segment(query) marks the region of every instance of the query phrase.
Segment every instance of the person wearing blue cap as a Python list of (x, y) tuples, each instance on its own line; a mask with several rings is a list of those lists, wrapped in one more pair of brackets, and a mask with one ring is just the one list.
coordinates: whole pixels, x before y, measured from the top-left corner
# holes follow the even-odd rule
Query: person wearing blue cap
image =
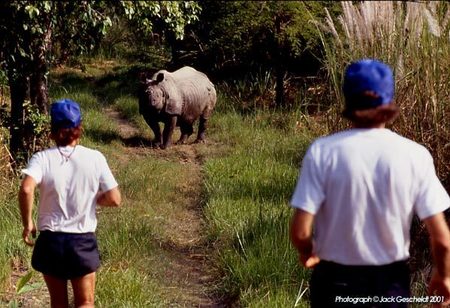
[[(51, 307), (68, 307), (68, 281), (70, 280), (74, 293), (75, 307), (94, 307), (95, 273), (100, 265), (100, 261), (95, 232), (97, 224), (96, 213), (96, 205), (107, 206), (120, 206), (121, 198), (117, 183), (103, 155), (98, 151), (87, 148), (79, 144), (82, 118), (79, 104), (69, 99), (63, 99), (52, 104), (50, 109), (51, 121), (51, 137), (56, 145), (33, 155), (26, 168), (22, 170), (24, 175), (19, 192), (19, 203), (23, 227), (22, 237), (26, 244), (34, 247), (32, 258), (32, 267), (42, 273), (50, 294)], [(35, 188), (40, 187), (37, 229), (32, 218)], [(36, 236), (36, 230), (40, 233), (35, 243), (31, 238)]]
[(403, 137), (386, 128), (386, 123), (394, 120), (399, 111), (394, 102), (394, 76), (389, 66), (377, 60), (365, 59), (350, 64), (346, 69), (343, 86), (345, 105), (343, 116), (351, 121), (352, 128), (316, 139), (309, 147), (303, 161), (299, 177), (291, 201), (294, 212), (291, 224), (291, 241), (298, 251), (300, 261), (306, 268), (313, 268), (310, 284), (310, 297), (311, 307), (407, 307), (410, 300), (410, 274), (407, 262), (409, 257), (410, 231), (413, 215), (417, 215), (424, 223), (429, 233), (434, 262), (434, 266), (428, 292), (441, 304), (450, 302), (450, 234), (443, 212), (450, 207), (450, 197), (437, 177), (431, 154), (426, 148), (413, 141)]

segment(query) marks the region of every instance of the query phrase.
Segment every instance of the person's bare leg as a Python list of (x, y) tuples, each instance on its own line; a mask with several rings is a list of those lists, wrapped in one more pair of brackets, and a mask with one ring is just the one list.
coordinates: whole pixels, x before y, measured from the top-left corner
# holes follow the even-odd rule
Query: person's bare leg
[(95, 282), (96, 276), (94, 272), (78, 278), (76, 278), (71, 280), (72, 285), (74, 294), (75, 307), (79, 308), (83, 308), (94, 307)]
[(51, 304), (51, 308), (67, 308), (68, 306), (67, 280), (60, 279), (49, 275), (44, 275), (44, 279), (50, 294)]

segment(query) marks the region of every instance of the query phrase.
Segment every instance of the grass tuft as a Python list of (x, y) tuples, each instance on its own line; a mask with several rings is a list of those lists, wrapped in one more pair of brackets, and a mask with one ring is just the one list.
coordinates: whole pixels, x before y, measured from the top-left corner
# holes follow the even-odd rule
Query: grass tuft
[[(295, 113), (267, 112), (258, 111), (253, 114), (243, 115), (233, 112), (224, 113), (216, 116), (211, 126), (214, 139), (229, 146), (229, 152), (221, 156), (207, 160), (205, 165), (207, 202), (205, 212), (210, 228), (210, 236), (220, 242), (223, 246), (218, 253), (218, 261), (224, 272), (222, 287), (223, 292), (237, 295), (241, 304), (247, 307), (280, 306), (289, 306), (295, 303), (298, 287), (302, 279), (308, 279), (309, 272), (300, 268), (295, 251), (289, 241), (288, 230), (291, 213), (288, 203), (294, 187), (301, 158), (312, 136), (306, 129), (299, 132), (297, 124), (300, 115)], [(304, 299), (301, 305), (308, 303)]]

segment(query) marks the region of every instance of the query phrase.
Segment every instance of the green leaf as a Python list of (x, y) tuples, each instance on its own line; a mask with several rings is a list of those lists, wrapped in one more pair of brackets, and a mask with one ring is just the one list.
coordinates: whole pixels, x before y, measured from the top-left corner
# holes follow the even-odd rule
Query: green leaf
[(46, 12), (50, 12), (51, 10), (51, 1), (44, 1), (44, 11)]
[(42, 288), (44, 284), (41, 282), (37, 282), (32, 284), (23, 286), (23, 287), (18, 293), (17, 291), (17, 295), (23, 294), (29, 292)]
[(40, 14), (39, 9), (32, 5), (28, 5), (25, 8), (25, 12), (26, 10), (29, 15), (30, 19), (32, 19), (39, 15)]
[(21, 291), (24, 287), (31, 279), (33, 275), (33, 271), (29, 271), (29, 272), (25, 274), (25, 275), (20, 278), (17, 284), (16, 289), (17, 294), (20, 294)]
[(19, 46), (19, 52), (21, 56), (25, 58), (26, 56), (27, 58), (27, 55), (25, 51), (21, 48)]

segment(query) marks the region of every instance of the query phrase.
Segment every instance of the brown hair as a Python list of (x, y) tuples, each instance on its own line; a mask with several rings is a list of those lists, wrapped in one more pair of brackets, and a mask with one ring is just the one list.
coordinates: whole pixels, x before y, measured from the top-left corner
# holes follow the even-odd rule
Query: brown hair
[(344, 118), (346, 118), (351, 121), (358, 126), (368, 127), (384, 123), (392, 122), (399, 114), (399, 107), (393, 103), (379, 106), (378, 107), (360, 110), (349, 109), (345, 109), (342, 114)]
[(51, 137), (55, 142), (57, 146), (65, 146), (70, 144), (75, 140), (79, 139), (81, 136), (82, 130), (80, 125), (76, 127), (70, 128), (61, 128), (57, 126), (52, 125), (51, 130)]

